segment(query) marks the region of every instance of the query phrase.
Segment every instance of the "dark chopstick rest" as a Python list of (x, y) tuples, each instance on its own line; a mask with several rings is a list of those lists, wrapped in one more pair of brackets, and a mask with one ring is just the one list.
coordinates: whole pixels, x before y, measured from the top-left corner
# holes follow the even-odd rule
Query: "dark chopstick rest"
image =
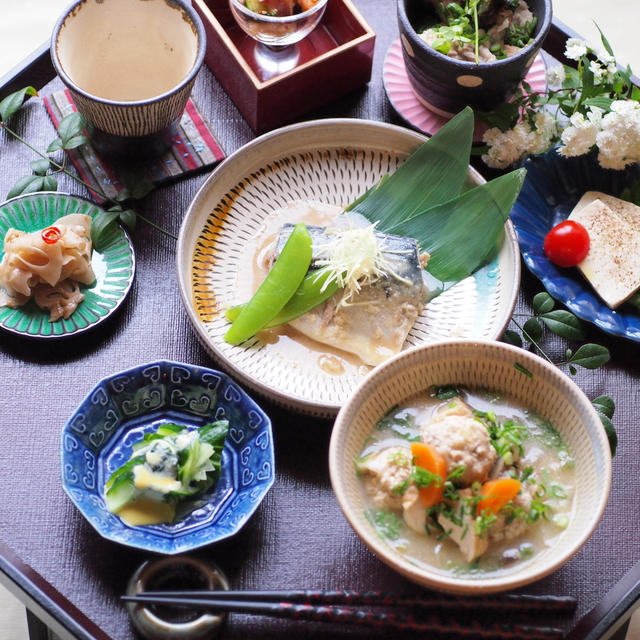
[(358, 605), (412, 607), (450, 610), (486, 610), (527, 614), (532, 612), (567, 613), (575, 610), (576, 602), (572, 597), (511, 595), (480, 598), (435, 596), (431, 597), (400, 595), (375, 591), (366, 592), (297, 590), (293, 591), (166, 591), (142, 592), (134, 596), (122, 596), (123, 601), (131, 602), (215, 610), (320, 622), (351, 624), (361, 626), (427, 632), (464, 638), (484, 638), (522, 640), (535, 640), (560, 639), (564, 637), (564, 630), (554, 627), (498, 622), (459, 622), (455, 618), (445, 619), (432, 615), (422, 619), (402, 613), (361, 610), (339, 605)]

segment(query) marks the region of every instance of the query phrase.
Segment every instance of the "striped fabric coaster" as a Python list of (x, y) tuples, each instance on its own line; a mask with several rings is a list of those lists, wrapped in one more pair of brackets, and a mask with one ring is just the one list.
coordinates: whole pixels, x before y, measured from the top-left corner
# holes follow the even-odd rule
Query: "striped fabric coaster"
[[(183, 177), (192, 173), (208, 169), (223, 159), (225, 154), (194, 100), (189, 98), (171, 148), (163, 155), (149, 164), (145, 169), (146, 176), (156, 185)], [(80, 177), (89, 184), (97, 186), (110, 198), (114, 198), (123, 187), (118, 178), (115, 170), (94, 152), (90, 143), (67, 152)], [(77, 110), (72, 98), (68, 90), (61, 90), (43, 98), (44, 105), (56, 129), (62, 117)], [(99, 194), (92, 192), (93, 199), (100, 203), (104, 200)]]

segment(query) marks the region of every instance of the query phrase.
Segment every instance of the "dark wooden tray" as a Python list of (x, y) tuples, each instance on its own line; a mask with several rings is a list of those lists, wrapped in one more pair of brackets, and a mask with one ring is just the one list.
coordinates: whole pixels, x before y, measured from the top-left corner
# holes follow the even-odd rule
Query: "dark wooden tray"
[[(66, 342), (44, 345), (0, 333), (0, 448), (3, 516), (0, 520), (0, 581), (65, 640), (129, 640), (134, 637), (119, 599), (132, 572), (149, 555), (103, 541), (66, 498), (60, 486), (60, 432), (68, 416), (99, 378), (134, 364), (162, 357), (217, 367), (198, 342), (184, 312), (175, 283), (174, 244), (140, 224), (134, 238), (138, 268), (136, 283), (126, 306), (100, 331)], [(199, 556), (222, 565), (236, 588), (377, 588), (405, 591), (413, 587), (371, 555), (355, 536), (339, 511), (332, 493), (325, 461), (331, 423), (304, 419), (263, 402), (273, 420), (277, 460), (277, 481), (263, 504), (239, 534), (228, 541), (203, 549)], [(579, 371), (576, 380), (591, 398), (606, 392), (616, 399), (616, 424), (621, 445), (614, 461), (614, 482), (611, 500), (601, 526), (581, 552), (570, 563), (528, 590), (578, 596), (579, 614), (566, 628), (592, 632), (621, 633), (638, 597), (638, 569), (624, 577), (640, 559), (637, 507), (640, 493), (640, 464), (637, 456), (640, 428), (637, 418), (637, 388), (640, 370), (635, 346), (626, 341), (608, 337), (589, 327), (588, 341), (604, 344), (612, 351), (612, 361), (598, 372)], [(355, 0), (359, 10), (377, 34), (372, 76), (367, 88), (349, 94), (313, 111), (313, 117), (355, 117), (402, 123), (386, 99), (381, 77), (384, 54), (398, 33), (390, 0)], [(229, 154), (253, 138), (253, 131), (210, 71), (203, 67), (194, 94)], [(223, 638), (338, 638), (370, 637), (338, 627), (272, 621), (235, 615), (223, 633)], [(143, 214), (176, 233), (184, 212), (205, 176), (195, 176), (155, 191), (143, 201)], [(0, 81), (0, 99), (23, 86), (34, 85), (46, 93), (59, 88), (45, 46)], [(0, 131), (0, 198), (24, 172), (35, 155)], [(55, 133), (42, 106), (34, 102), (12, 123), (37, 148), (45, 149)], [(532, 296), (542, 288), (532, 275), (524, 273), (517, 313), (530, 313)], [(547, 52), (560, 59), (569, 31), (556, 21), (544, 46)], [(612, 596), (578, 627), (578, 618), (593, 608), (613, 588)], [(562, 353), (565, 342), (549, 339), (549, 352)], [(61, 175), (61, 189), (80, 193), (77, 186)], [(613, 616), (606, 614), (615, 602)]]

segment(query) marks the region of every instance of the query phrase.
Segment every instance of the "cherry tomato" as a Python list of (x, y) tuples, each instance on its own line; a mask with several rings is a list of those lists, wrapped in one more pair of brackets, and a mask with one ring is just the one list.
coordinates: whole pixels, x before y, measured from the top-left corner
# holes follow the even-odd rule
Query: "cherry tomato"
[(561, 267), (569, 267), (574, 266), (581, 262), (586, 256), (589, 250), (590, 244), (590, 239), (587, 231), (584, 226), (579, 223), (572, 220), (566, 220), (553, 227), (547, 234), (544, 240), (543, 249), (546, 256), (555, 264)]
[(42, 230), (41, 235), (43, 241), (47, 244), (55, 244), (60, 238), (62, 234), (59, 228), (54, 226), (50, 226)]

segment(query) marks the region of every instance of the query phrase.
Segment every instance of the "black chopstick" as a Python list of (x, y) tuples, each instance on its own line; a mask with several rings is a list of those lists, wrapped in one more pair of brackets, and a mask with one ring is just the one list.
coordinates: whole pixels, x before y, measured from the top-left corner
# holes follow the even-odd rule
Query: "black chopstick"
[(460, 609), (471, 610), (480, 609), (488, 611), (541, 612), (564, 614), (573, 612), (576, 608), (577, 602), (575, 598), (566, 596), (515, 594), (507, 594), (478, 597), (458, 596), (397, 594), (392, 592), (374, 591), (361, 592), (348, 590), (273, 590), (269, 591), (195, 590), (179, 590), (177, 591), (145, 591), (136, 595), (148, 597), (185, 597), (205, 599), (270, 602), (289, 602), (322, 605), (358, 605), (411, 607), (425, 609)]
[(151, 595), (122, 596), (123, 600), (128, 602), (206, 609), (258, 615), (265, 615), (283, 618), (321, 622), (352, 624), (369, 627), (386, 628), (453, 635), (459, 638), (491, 638), (495, 640), (560, 640), (565, 635), (561, 628), (515, 624), (476, 622), (465, 624), (452, 620), (443, 620), (433, 615), (422, 621), (409, 615), (353, 609), (348, 607), (326, 606), (288, 602), (273, 602), (249, 600), (233, 600), (191, 597), (180, 592), (181, 596)]

